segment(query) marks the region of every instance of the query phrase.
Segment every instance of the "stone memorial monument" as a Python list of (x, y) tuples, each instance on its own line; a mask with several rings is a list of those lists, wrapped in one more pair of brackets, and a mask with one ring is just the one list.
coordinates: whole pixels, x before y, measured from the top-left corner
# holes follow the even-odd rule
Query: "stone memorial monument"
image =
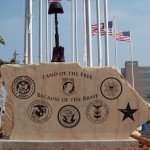
[(7, 95), (5, 119), (4, 122), (4, 130), (5, 134), (10, 135), (10, 140), (119, 140), (128, 139), (131, 134), (134, 130), (145, 122), (150, 119), (150, 113), (148, 105), (129, 84), (115, 67), (106, 67), (102, 68), (90, 67), (82, 67), (77, 63), (53, 63), (47, 64), (45, 63), (37, 65), (3, 65), (1, 69), (1, 74), (6, 86)]

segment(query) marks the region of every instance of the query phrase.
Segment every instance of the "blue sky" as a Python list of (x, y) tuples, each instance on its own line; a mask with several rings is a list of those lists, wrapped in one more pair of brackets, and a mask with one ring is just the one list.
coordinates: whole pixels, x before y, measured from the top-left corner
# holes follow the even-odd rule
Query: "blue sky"
[[(133, 59), (139, 61), (139, 66), (150, 66), (150, 58), (149, 60), (150, 52), (150, 29), (149, 31), (150, 23), (150, 0), (108, 0), (108, 17), (110, 22), (115, 15), (116, 21), (116, 27), (119, 32), (131, 30), (132, 45), (133, 55)], [(8, 0), (1, 0), (0, 11), (0, 35), (4, 38), (6, 45), (0, 45), (0, 59), (9, 61), (12, 57), (14, 51), (16, 50), (19, 54), (18, 58), (21, 64), (23, 62), (24, 48), (24, 15), (25, 9), (24, 5), (26, 0), (13, 0), (13, 2)], [(62, 5), (64, 9), (64, 14), (60, 14), (58, 17), (59, 21), (58, 28), (59, 26), (60, 45), (65, 48), (65, 52), (66, 62), (71, 62), (71, 4), (66, 0), (62, 0)], [(38, 26), (39, 0), (34, 0), (33, 3), (33, 49), (34, 63), (38, 63)], [(82, 14), (82, 6), (81, 0), (77, 0), (78, 2), (78, 25), (79, 61), (80, 64), (83, 65), (83, 37)], [(118, 68), (124, 67), (125, 60), (131, 60), (130, 53), (130, 48), (128, 42), (121, 42), (117, 41), (118, 51)], [(113, 37), (109, 36), (110, 62), (110, 66), (115, 66), (115, 60), (114, 53), (115, 55), (114, 41)], [(93, 62), (93, 66), (97, 66), (97, 36), (92, 37)], [(45, 0), (43, 0), (43, 63), (45, 60)], [(96, 11), (95, 13), (96, 5), (95, 0), (91, 0), (92, 24), (96, 24)], [(102, 66), (104, 66), (105, 56), (104, 37), (102, 37)], [(101, 22), (104, 22), (103, 9), (103, 0), (100, 0), (101, 6)], [(53, 45), (54, 47), (54, 40)]]

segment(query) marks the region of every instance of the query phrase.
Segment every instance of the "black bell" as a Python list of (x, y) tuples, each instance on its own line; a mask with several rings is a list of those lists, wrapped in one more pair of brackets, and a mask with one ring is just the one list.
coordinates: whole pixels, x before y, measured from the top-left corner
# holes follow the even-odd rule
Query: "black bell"
[(50, 3), (49, 7), (48, 14), (63, 13), (64, 13), (62, 6), (60, 2), (54, 2)]

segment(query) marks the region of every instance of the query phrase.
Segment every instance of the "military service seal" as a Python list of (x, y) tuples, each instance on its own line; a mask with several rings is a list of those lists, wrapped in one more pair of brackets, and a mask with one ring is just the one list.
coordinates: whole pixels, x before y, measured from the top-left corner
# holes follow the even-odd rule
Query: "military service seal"
[(64, 106), (59, 110), (58, 115), (58, 120), (59, 122), (63, 127), (70, 128), (74, 127), (79, 123), (80, 119), (80, 113), (78, 109), (74, 106), (70, 105), (65, 105), (67, 106)]
[(27, 112), (29, 117), (33, 122), (38, 123), (43, 123), (47, 121), (50, 117), (52, 113), (51, 107), (50, 106), (48, 102), (41, 100), (37, 100), (33, 102), (29, 105)]
[(15, 96), (20, 99), (27, 99), (33, 95), (35, 90), (35, 84), (34, 82), (30, 77), (26, 76), (20, 76), (18, 77), (13, 81), (12, 86), (12, 91)]

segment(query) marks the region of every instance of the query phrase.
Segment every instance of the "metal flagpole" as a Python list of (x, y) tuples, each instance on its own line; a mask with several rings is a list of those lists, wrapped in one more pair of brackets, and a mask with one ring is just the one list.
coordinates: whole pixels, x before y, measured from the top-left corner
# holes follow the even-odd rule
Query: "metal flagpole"
[(108, 39), (108, 7), (107, 9), (108, 5), (107, 7), (108, 3), (107, 5), (107, 0), (104, 0), (104, 19), (105, 31), (104, 29), (105, 33), (105, 66), (109, 66), (109, 52)]
[(28, 64), (28, 17), (27, 19), (28, 15), (28, 0), (25, 0), (25, 19), (24, 26), (25, 24), (24, 29), (24, 64)]
[(46, 61), (47, 63), (49, 59), (48, 55), (49, 57), (48, 52), (48, 0), (46, 0)]
[(32, 48), (32, 0), (28, 0), (29, 9), (28, 12), (28, 20), (29, 18), (28, 23), (28, 52), (29, 56), (28, 63), (31, 64), (33, 63)]
[(54, 16), (50, 15), (50, 60), (52, 60), (52, 56), (53, 48), (53, 34), (52, 36), (53, 32), (53, 24), (52, 19), (53, 21), (53, 17)]
[(100, 1), (98, 0), (96, 0), (96, 4), (97, 16), (97, 24), (98, 38), (98, 66), (101, 66), (102, 57), (101, 46), (101, 33), (100, 20)]
[(77, 18), (77, 0), (75, 0), (75, 4), (74, 2), (75, 6), (74, 4), (75, 8), (75, 44), (76, 58), (76, 62), (78, 62), (78, 31)]
[(117, 46), (116, 33), (116, 24), (115, 15), (113, 19), (114, 29), (114, 35), (115, 49), (115, 63), (116, 67), (118, 67), (118, 63), (117, 54)]
[(130, 36), (130, 48), (131, 62), (131, 66), (132, 80), (132, 86), (134, 89), (134, 73), (133, 62), (133, 58), (132, 45), (131, 32), (131, 30), (129, 30)]
[(87, 45), (86, 42), (87, 44), (86, 39), (86, 24), (85, 11), (85, 0), (82, 0), (83, 10), (83, 24), (84, 38), (84, 66), (87, 66)]
[(87, 66), (92, 66), (92, 49), (91, 34), (91, 0), (85, 0), (85, 10), (86, 14), (85, 12), (86, 16), (86, 34), (87, 36), (86, 35), (87, 47)]
[(43, 62), (42, 61), (42, 0), (39, 0), (39, 63)]
[(71, 7), (72, 21), (72, 62), (76, 62), (74, 60), (75, 46), (74, 42), (75, 32), (75, 22), (74, 15), (75, 9), (74, 5), (75, 7), (74, 0), (71, 0)]

